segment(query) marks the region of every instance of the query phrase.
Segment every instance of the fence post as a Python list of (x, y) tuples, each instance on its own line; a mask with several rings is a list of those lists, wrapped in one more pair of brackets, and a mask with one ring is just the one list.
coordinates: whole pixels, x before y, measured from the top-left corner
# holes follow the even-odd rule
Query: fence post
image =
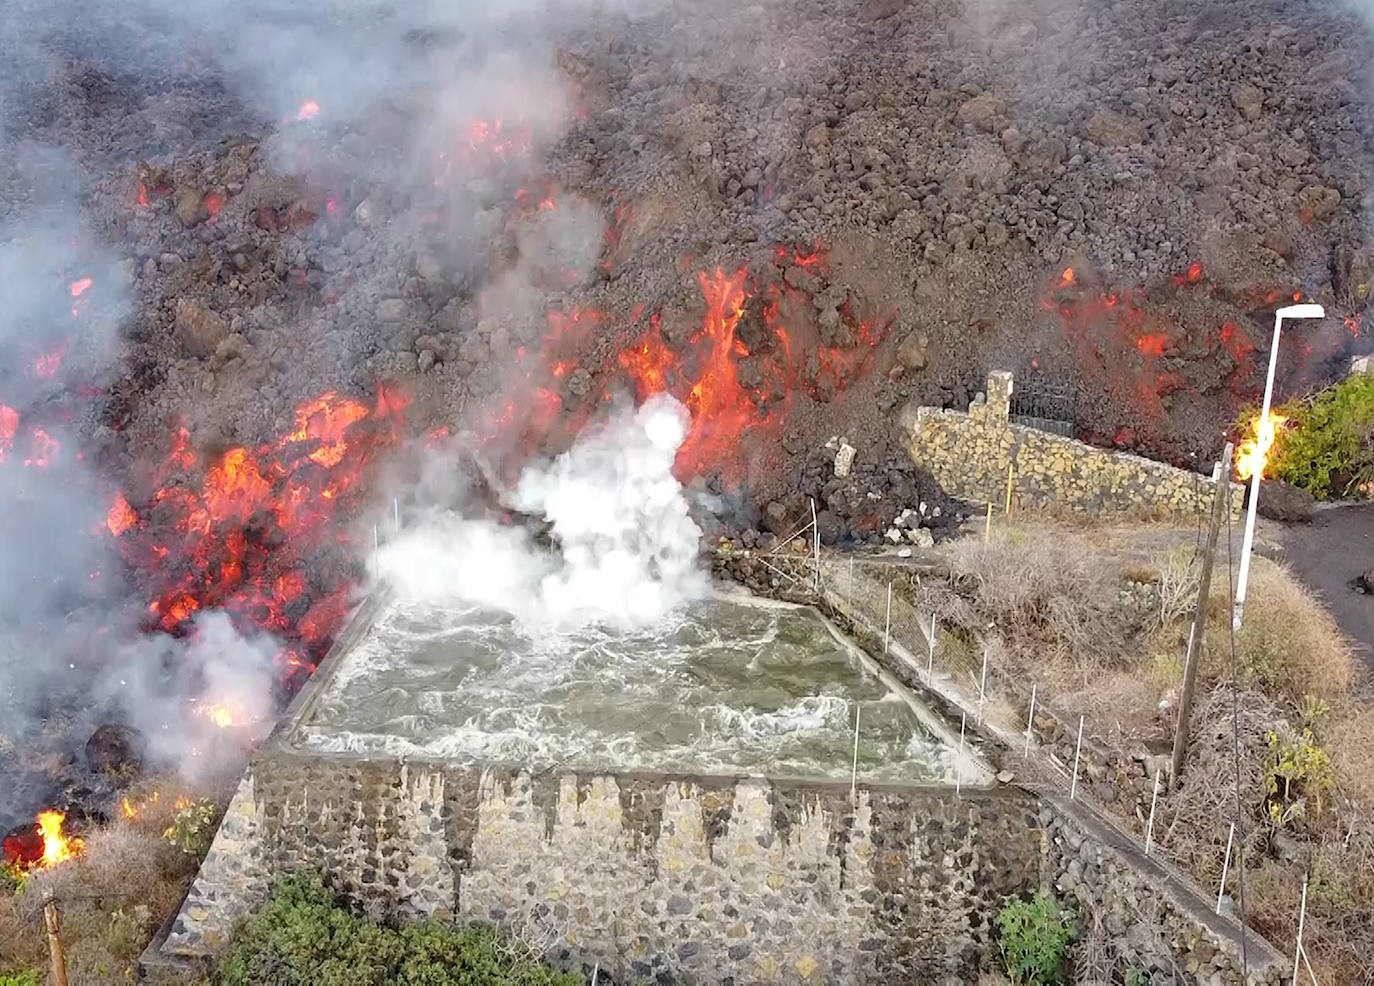
[(851, 802), (856, 801), (857, 761), (858, 757), (860, 728), (861, 704), (856, 702), (856, 710), (852, 765), (851, 776)]
[(1224, 891), (1225, 884), (1228, 873), (1232, 847), (1235, 831), (1235, 822), (1233, 821), (1230, 826), (1227, 845), (1224, 860), (1216, 908), (1216, 913), (1220, 915)]
[(1033, 718), (1035, 709), (1036, 697), (1038, 683), (1033, 682), (1032, 693), (1030, 700), (1024, 755), (1028, 759), (1032, 740)]
[(49, 945), (54, 986), (68, 986), (68, 979), (64, 949), (60, 935), (60, 916), (55, 898), (49, 890), (45, 895), (43, 904), (44, 922)]
[(1233, 449), (1232, 443), (1227, 443), (1223, 451), (1214, 497), (1206, 550), (1203, 557), (1198, 593), (1198, 599), (1185, 659), (1184, 678), (1181, 691), (1171, 761), (1170, 790), (1178, 790), (1189, 734), (1189, 718), (1196, 685), (1196, 677), (1204, 634), (1207, 599), (1209, 594), (1214, 558), (1220, 531), (1224, 507), (1229, 508), (1230, 494), (1230, 477)]
[(988, 659), (988, 650), (985, 646), (984, 650), (982, 666), (980, 677), (980, 685), (978, 705), (978, 722), (980, 726), (983, 724), (986, 678)]
[(1078, 777), (1083, 729), (1085, 716), (1081, 715), (1077, 738), (1072, 778), (1071, 782), (1070, 801), (1074, 800), (1076, 793), (1076, 785)]
[(1305, 922), (1305, 910), (1308, 885), (1308, 876), (1305, 872), (1303, 880), (1298, 930), (1295, 951), (1292, 986), (1297, 986), (1300, 969), (1300, 963), (1303, 957), (1303, 945), (1302, 941)]
[(959, 744), (956, 759), (956, 795), (960, 795), (962, 772), (962, 763), (965, 741), (966, 713), (961, 713), (961, 726)]
[(888, 655), (889, 647), (890, 631), (892, 604), (892, 597), (893, 583), (890, 579), (887, 589), (886, 609), (884, 639), (884, 655)]
[(821, 583), (820, 554), (820, 537), (814, 498), (810, 498), (810, 502), (812, 517), (814, 561), (815, 565), (815, 590), (819, 596)]
[(1160, 770), (1157, 768), (1154, 778), (1153, 790), (1151, 806), (1147, 828), (1147, 833), (1145, 845), (1145, 853), (1148, 857), (1152, 844), (1152, 838), (1157, 801), (1159, 790), (1160, 774)]
[(929, 688), (933, 683), (933, 657), (935, 648), (936, 632), (936, 617), (932, 613), (929, 640), (929, 645), (927, 675), (927, 684)]

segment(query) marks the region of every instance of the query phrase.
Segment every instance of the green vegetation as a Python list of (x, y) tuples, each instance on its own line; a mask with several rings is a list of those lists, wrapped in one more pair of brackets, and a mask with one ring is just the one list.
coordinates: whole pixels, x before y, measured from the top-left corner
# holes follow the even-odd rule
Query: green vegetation
[(1313, 817), (1321, 815), (1323, 800), (1335, 786), (1335, 777), (1330, 754), (1317, 745), (1311, 728), (1304, 728), (1300, 734), (1287, 728), (1267, 734), (1271, 757), (1267, 806), (1269, 821), (1278, 829), (1307, 816), (1309, 803)]
[(0, 894), (7, 895), (20, 893), (24, 885), (24, 875), (18, 867), (10, 864), (0, 864)]
[(0, 973), (0, 986), (41, 986), (41, 975), (37, 970), (30, 969), (15, 973)]
[(203, 858), (209, 849), (215, 833), (218, 814), (215, 804), (209, 799), (202, 798), (177, 804), (172, 822), (164, 832), (164, 836), (171, 845), (198, 859)]
[(434, 921), (394, 929), (360, 918), (341, 905), (316, 874), (290, 878), (280, 883), (266, 907), (241, 925), (215, 980), (221, 986), (250, 986), (268, 982), (281, 986), (540, 986), (581, 986), (581, 975), (558, 972), (532, 955), (524, 944), (484, 927), (460, 928)]
[[(1272, 457), (1273, 475), (1308, 491), (1320, 499), (1346, 495), (1374, 480), (1374, 374), (1355, 374), (1302, 400), (1290, 402), (1277, 410), (1289, 420), (1277, 436)], [(1243, 415), (1240, 430), (1244, 435), (1255, 412), (1251, 408)]]
[(1061, 981), (1060, 976), (1067, 949), (1072, 937), (1072, 929), (1054, 898), (1044, 890), (1038, 890), (1030, 900), (1012, 899), (1003, 906), (996, 919), (1000, 935), (1000, 945), (1013, 986), (1050, 986)]

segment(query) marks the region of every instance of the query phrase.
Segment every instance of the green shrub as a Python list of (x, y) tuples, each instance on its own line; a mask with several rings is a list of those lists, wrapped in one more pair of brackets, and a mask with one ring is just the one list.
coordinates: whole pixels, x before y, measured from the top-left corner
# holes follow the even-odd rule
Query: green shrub
[(0, 986), (41, 986), (41, 975), (37, 970), (30, 969), (15, 973), (0, 973)]
[(196, 858), (203, 858), (209, 849), (215, 835), (217, 810), (214, 802), (207, 798), (177, 802), (172, 824), (164, 831), (164, 837), (171, 845)]
[[(1318, 498), (1347, 495), (1357, 488), (1374, 480), (1374, 374), (1355, 374), (1302, 400), (1288, 403), (1277, 410), (1289, 420), (1279, 431), (1272, 453), (1272, 475), (1305, 489)], [(1246, 423), (1255, 415), (1252, 408), (1243, 419)]]
[(215, 981), (222, 986), (381, 986), (581, 986), (582, 976), (559, 972), (529, 954), (522, 944), (486, 927), (460, 928), (434, 921), (393, 929), (353, 915), (314, 874), (290, 878), (279, 884), (267, 906), (239, 926)]
[(1334, 770), (1329, 753), (1318, 745), (1310, 728), (1303, 728), (1300, 734), (1286, 728), (1279, 732), (1271, 731), (1268, 736), (1270, 754), (1267, 808), (1270, 821), (1276, 828), (1283, 828), (1293, 821), (1307, 816), (1309, 803), (1313, 817), (1320, 815), (1324, 799), (1335, 786)]
[(25, 880), (24, 874), (16, 865), (5, 863), (0, 865), (0, 894), (17, 894), (21, 892), (24, 886)]
[(1072, 937), (1072, 929), (1054, 898), (1044, 890), (1038, 890), (1030, 900), (1012, 899), (1003, 906), (996, 919), (1000, 935), (1000, 945), (1010, 978), (1015, 986), (1047, 986), (1060, 982), (1060, 973), (1068, 945)]

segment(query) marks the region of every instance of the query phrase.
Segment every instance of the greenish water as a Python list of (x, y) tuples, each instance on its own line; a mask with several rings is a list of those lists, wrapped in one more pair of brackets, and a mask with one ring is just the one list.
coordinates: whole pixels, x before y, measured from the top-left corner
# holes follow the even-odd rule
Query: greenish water
[(858, 774), (863, 780), (952, 781), (955, 756), (919, 724), (907, 700), (889, 689), (815, 610), (761, 603), (731, 596), (696, 602), (649, 630), (623, 632), (599, 627), (570, 633), (530, 634), (508, 618), (478, 609), (443, 611), (392, 603), (341, 662), (291, 739), (299, 747), (323, 751), (471, 759), (588, 769), (633, 769), (740, 772), (776, 776), (850, 777), (856, 705), (861, 705)]

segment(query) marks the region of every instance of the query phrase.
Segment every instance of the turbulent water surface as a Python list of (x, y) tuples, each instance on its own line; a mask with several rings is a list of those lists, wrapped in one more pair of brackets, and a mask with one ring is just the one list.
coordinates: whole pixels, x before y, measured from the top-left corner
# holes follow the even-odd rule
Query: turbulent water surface
[(775, 776), (850, 776), (856, 707), (861, 705), (858, 771), (862, 780), (952, 780), (954, 754), (921, 727), (906, 700), (889, 689), (814, 610), (716, 597), (681, 610), (648, 631), (588, 629), (566, 634), (531, 635), (508, 619), (477, 609), (439, 612), (395, 603), (383, 612), (363, 640), (347, 653), (296, 731), (293, 742), (309, 749), (522, 762), (585, 769), (727, 770)]

